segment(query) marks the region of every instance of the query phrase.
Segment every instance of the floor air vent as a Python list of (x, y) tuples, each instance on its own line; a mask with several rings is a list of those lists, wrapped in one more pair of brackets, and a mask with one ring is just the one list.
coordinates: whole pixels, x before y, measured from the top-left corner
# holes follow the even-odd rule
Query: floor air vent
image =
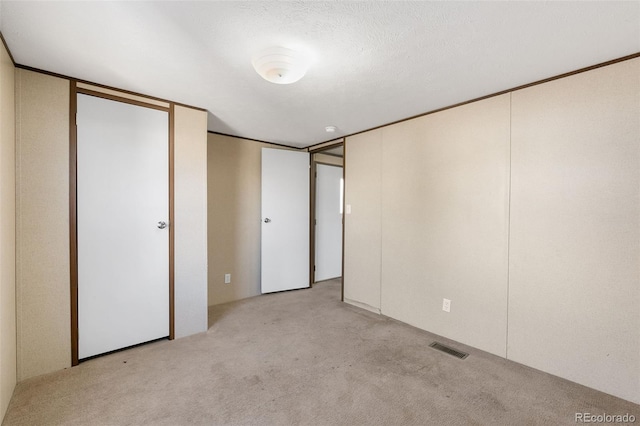
[(460, 359), (464, 359), (468, 357), (469, 354), (459, 351), (447, 346), (441, 344), (437, 342), (433, 342), (433, 343), (429, 345), (431, 347), (440, 351), (444, 352), (448, 354), (456, 357)]

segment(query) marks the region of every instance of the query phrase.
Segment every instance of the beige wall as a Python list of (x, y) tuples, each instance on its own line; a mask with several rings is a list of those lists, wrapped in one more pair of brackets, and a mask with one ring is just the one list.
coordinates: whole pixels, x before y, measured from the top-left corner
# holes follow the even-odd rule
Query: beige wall
[(4, 416), (16, 383), (16, 315), (15, 292), (15, 115), (15, 71), (14, 66), (3, 44), (0, 42), (0, 422)]
[[(215, 305), (258, 295), (260, 294), (261, 191), (261, 147), (275, 148), (273, 145), (208, 133), (208, 248), (209, 268), (208, 305)], [(223, 276), (227, 273), (231, 273), (231, 284), (225, 284)]]
[[(508, 94), (382, 128), (382, 288), (381, 305), (382, 313), (410, 324), (504, 357), (506, 345), (509, 143), (509, 98)], [(443, 297), (451, 300), (451, 311), (447, 313), (442, 310)]]
[(512, 181), (509, 306), (509, 358), (513, 360), (640, 403), (640, 189), (640, 58), (512, 93)]
[[(352, 214), (345, 217), (345, 301), (380, 308), (382, 313), (422, 328), (634, 402), (640, 402), (640, 221), (640, 86), (640, 59), (635, 59), (346, 138), (346, 201), (352, 204)], [(442, 297), (452, 300), (451, 313), (441, 311)], [(381, 305), (374, 304), (381, 290)], [(364, 210), (367, 217), (356, 216)], [(375, 260), (379, 250), (381, 262)]]
[(16, 79), (17, 127), (17, 304), (18, 380), (68, 367), (71, 363), (70, 332), (69, 209), (69, 81), (25, 70), (17, 70)]
[(380, 312), (381, 236), (381, 198), (382, 130), (378, 129), (347, 138), (345, 145), (345, 224), (344, 233), (345, 237), (344, 248), (344, 301), (375, 312)]
[[(346, 142), (346, 203), (351, 205), (351, 214), (346, 215), (345, 238), (345, 301), (374, 310), (413, 325), (505, 357), (506, 348), (509, 140), (509, 94), (349, 137)], [(451, 313), (442, 312), (442, 298), (451, 299)]]
[(175, 176), (174, 180), (175, 232), (175, 337), (182, 337), (207, 330), (207, 155), (207, 112), (193, 109), (175, 106), (175, 140), (174, 149), (175, 155), (174, 164)]

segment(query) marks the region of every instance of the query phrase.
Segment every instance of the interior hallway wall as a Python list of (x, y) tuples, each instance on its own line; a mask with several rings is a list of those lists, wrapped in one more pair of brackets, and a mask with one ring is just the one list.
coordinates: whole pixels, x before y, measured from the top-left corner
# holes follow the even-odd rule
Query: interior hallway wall
[[(346, 141), (346, 201), (352, 204), (352, 214), (346, 216), (345, 243), (345, 302), (371, 306), (381, 288), (381, 313), (442, 335), (637, 403), (640, 399), (640, 276), (638, 265), (640, 254), (640, 59), (636, 58), (350, 137)], [(363, 253), (378, 252), (381, 260), (362, 261)], [(451, 313), (442, 312), (442, 298), (451, 299)], [(384, 190), (378, 195), (378, 181)]]
[(382, 253), (381, 234), (381, 193), (382, 183), (381, 179), (382, 155), (382, 128), (346, 138), (345, 147), (345, 180), (344, 249), (344, 269), (343, 273), (344, 285), (344, 301), (371, 311), (380, 313), (381, 279), (381, 257)]
[(16, 75), (17, 137), (17, 315), (18, 381), (34, 376), (62, 369), (71, 366), (70, 302), (69, 194), (69, 81), (63, 79), (29, 71), (18, 69)]
[(175, 337), (178, 338), (206, 331), (208, 326), (207, 283), (208, 275), (207, 242), (207, 112), (175, 105), (174, 175), (175, 240), (174, 259), (175, 303)]
[[(208, 244), (209, 248), (208, 305), (216, 305), (261, 294), (260, 285), (261, 199), (261, 149), (272, 145), (242, 139), (209, 133), (207, 151), (208, 177)], [(224, 274), (231, 274), (231, 283), (225, 285)]]
[(15, 221), (16, 214), (15, 193), (15, 69), (12, 61), (4, 45), (0, 41), (0, 422), (2, 421), (16, 384), (16, 317), (15, 278), (16, 274), (15, 257), (16, 230)]

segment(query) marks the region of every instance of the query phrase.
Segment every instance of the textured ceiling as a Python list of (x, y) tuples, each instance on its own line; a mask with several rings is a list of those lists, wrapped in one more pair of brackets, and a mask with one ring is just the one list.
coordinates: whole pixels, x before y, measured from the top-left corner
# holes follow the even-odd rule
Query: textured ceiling
[[(640, 51), (640, 1), (621, 2), (281, 2), (26, 2), (0, 1), (0, 28), (14, 57), (19, 64), (200, 107), (209, 110), (209, 130), (234, 135), (302, 147), (363, 130)], [(262, 80), (252, 69), (251, 58), (257, 50), (276, 45), (305, 47), (317, 58), (305, 77), (294, 85), (276, 85)], [(337, 132), (329, 136), (324, 130), (327, 125), (337, 126)]]

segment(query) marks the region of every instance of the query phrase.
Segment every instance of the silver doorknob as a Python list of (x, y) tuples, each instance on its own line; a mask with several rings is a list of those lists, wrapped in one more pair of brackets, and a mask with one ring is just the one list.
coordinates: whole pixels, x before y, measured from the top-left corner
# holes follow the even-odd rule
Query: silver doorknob
[(158, 228), (161, 229), (165, 229), (167, 227), (167, 223), (163, 221), (159, 221), (157, 225)]
[(265, 218), (264, 221), (266, 223), (270, 223), (271, 221), (271, 219), (269, 218)]

